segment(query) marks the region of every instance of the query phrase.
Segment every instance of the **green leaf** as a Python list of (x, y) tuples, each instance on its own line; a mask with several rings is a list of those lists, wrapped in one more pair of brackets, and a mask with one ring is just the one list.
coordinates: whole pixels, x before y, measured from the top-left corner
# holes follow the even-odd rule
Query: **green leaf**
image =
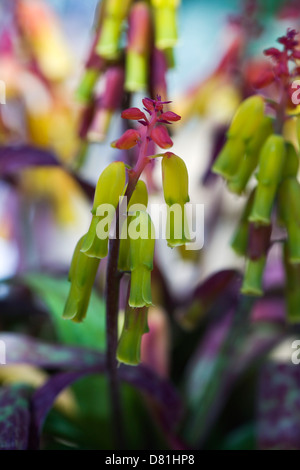
[(38, 273), (26, 274), (22, 279), (44, 303), (48, 309), (55, 328), (58, 340), (65, 344), (89, 347), (103, 351), (105, 350), (105, 305), (102, 299), (94, 292), (92, 294), (86, 318), (83, 322), (78, 324), (68, 320), (64, 320), (62, 317), (64, 306), (70, 286), (70, 284), (66, 278), (56, 278)]

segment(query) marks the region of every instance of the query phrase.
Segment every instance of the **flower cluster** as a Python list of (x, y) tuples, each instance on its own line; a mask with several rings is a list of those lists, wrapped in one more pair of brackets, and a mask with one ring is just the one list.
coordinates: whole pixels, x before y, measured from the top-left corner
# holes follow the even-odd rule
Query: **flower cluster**
[[(176, 12), (180, 0), (152, 0), (148, 2), (141, 0), (134, 2), (130, 0), (107, 0), (100, 3), (97, 13), (95, 36), (77, 93), (78, 100), (82, 105), (82, 116), (80, 130), (80, 136), (85, 141), (102, 141), (106, 136), (109, 127), (112, 114), (122, 108), (124, 102), (128, 101), (128, 93), (150, 90), (150, 94), (154, 97), (158, 94), (166, 98), (167, 93), (166, 84), (166, 70), (173, 65), (173, 55), (172, 50), (177, 41), (177, 27)], [(123, 35), (127, 25), (127, 36), (125, 48), (123, 44)], [(98, 93), (100, 80), (103, 85)]]
[[(167, 240), (170, 247), (180, 246), (188, 242), (185, 204), (189, 201), (188, 188), (188, 174), (184, 161), (170, 151), (148, 156), (148, 145), (153, 142), (163, 149), (169, 149), (173, 144), (165, 124), (170, 124), (179, 120), (180, 116), (171, 111), (165, 111), (163, 107), (171, 102), (162, 101), (159, 95), (156, 100), (147, 98), (143, 99), (144, 109), (130, 108), (123, 111), (121, 118), (138, 122), (140, 126), (135, 129), (128, 129), (119, 139), (112, 143), (113, 148), (127, 150), (137, 146), (139, 151), (139, 156), (134, 168), (126, 167), (124, 163), (117, 161), (112, 163), (102, 172), (97, 183), (92, 211), (92, 218), (88, 232), (82, 237), (75, 250), (69, 276), (71, 287), (63, 317), (77, 321), (82, 321), (86, 314), (92, 287), (100, 260), (109, 255), (109, 236), (113, 220), (117, 217), (120, 235), (115, 234), (119, 246), (117, 267), (119, 274), (130, 273), (130, 285), (124, 326), (117, 355), (119, 360), (131, 364), (139, 363), (139, 352), (142, 334), (147, 331), (147, 308), (152, 304), (151, 281), (155, 243), (154, 226), (147, 211), (148, 193), (146, 184), (139, 179), (142, 172), (150, 161), (154, 158), (162, 157), (162, 176), (164, 196), (168, 208), (167, 229)], [(178, 205), (181, 209), (179, 218), (172, 213), (172, 205)], [(120, 212), (125, 214), (125, 218), (120, 219)]]
[(288, 68), (288, 61), (294, 61), (299, 55), (299, 51), (295, 49), (298, 43), (295, 39), (296, 31), (288, 30), (287, 35), (279, 39), (279, 43), (283, 45), (283, 51), (273, 48), (266, 51), (266, 55), (271, 55), (275, 60), (276, 64), (272, 78), (281, 90), (280, 99), (267, 100), (260, 96), (253, 96), (245, 100), (238, 109), (227, 133), (227, 140), (213, 167), (213, 171), (223, 176), (227, 182), (229, 190), (239, 195), (246, 191), (251, 177), (255, 171), (256, 184), (251, 192), (239, 225), (231, 244), (238, 254), (246, 257), (246, 268), (241, 292), (247, 295), (263, 295), (263, 277), (268, 251), (270, 247), (272, 229), (277, 224), (285, 228), (287, 235), (284, 245), (284, 254), (283, 258), (286, 269), (286, 292), (289, 319), (294, 320), (299, 319), (300, 303), (300, 295), (296, 294), (295, 283), (299, 277), (300, 255), (300, 222), (298, 205), (300, 198), (300, 185), (298, 179), (299, 161), (298, 142), (292, 142), (284, 136), (284, 127), (290, 119), (295, 127), (298, 119), (289, 113), (289, 95), (291, 79), (298, 73), (298, 67)]

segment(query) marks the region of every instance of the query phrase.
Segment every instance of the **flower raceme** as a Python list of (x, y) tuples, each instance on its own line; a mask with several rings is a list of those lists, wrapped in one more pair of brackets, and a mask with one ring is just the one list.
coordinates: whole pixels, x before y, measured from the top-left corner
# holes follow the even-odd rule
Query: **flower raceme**
[[(129, 168), (122, 162), (111, 163), (101, 174), (96, 187), (92, 211), (92, 219), (87, 234), (82, 237), (75, 250), (70, 271), (71, 288), (63, 317), (78, 321), (82, 320), (85, 316), (92, 287), (100, 260), (106, 257), (109, 251), (109, 235), (113, 221), (118, 221), (118, 228), (115, 239), (119, 244), (117, 269), (120, 275), (130, 272), (130, 286), (124, 326), (117, 354), (118, 360), (131, 364), (139, 363), (141, 338), (147, 330), (147, 308), (152, 305), (151, 280), (155, 243), (155, 230), (150, 216), (147, 212), (148, 198), (147, 186), (140, 178), (142, 171), (152, 159), (162, 157), (162, 173), (164, 197), (169, 210), (167, 220), (167, 240), (170, 247), (182, 245), (188, 242), (185, 204), (189, 201), (188, 188), (188, 175), (185, 163), (180, 157), (170, 152), (149, 156), (148, 146), (151, 141), (163, 149), (168, 149), (174, 144), (165, 125), (180, 120), (180, 116), (163, 108), (169, 103), (159, 97), (155, 100), (148, 98), (143, 99), (144, 110), (134, 107), (122, 111), (122, 118), (137, 122), (141, 127), (129, 129), (118, 139), (111, 144), (113, 148), (127, 150), (137, 146), (139, 151), (138, 159), (134, 168)], [(179, 215), (172, 213), (173, 205), (180, 207)]]
[[(247, 295), (263, 295), (263, 276), (268, 253), (271, 243), (271, 233), (276, 219), (286, 230), (287, 236), (284, 242), (283, 260), (286, 272), (286, 293), (288, 317), (291, 321), (299, 321), (300, 297), (295, 286), (299, 284), (300, 248), (300, 220), (299, 213), (300, 185), (297, 178), (299, 169), (299, 153), (294, 144), (285, 138), (284, 125), (289, 121), (298, 132), (300, 128), (300, 122), (296, 108), (293, 116), (291, 112), (291, 93), (293, 80), (300, 72), (297, 62), (299, 57), (298, 42), (295, 38), (297, 33), (293, 30), (288, 30), (287, 35), (278, 40), (285, 50), (271, 48), (264, 52), (275, 62), (272, 76), (267, 84), (276, 83), (281, 99), (278, 103), (273, 97), (267, 100), (260, 96), (253, 96), (245, 100), (237, 110), (227, 133), (227, 140), (212, 169), (226, 180), (230, 191), (239, 194), (246, 192), (250, 178), (255, 173), (256, 184), (248, 198), (245, 209), (232, 241), (232, 246), (237, 254), (246, 257), (244, 280), (241, 291)], [(272, 110), (272, 118), (266, 114), (266, 110)]]

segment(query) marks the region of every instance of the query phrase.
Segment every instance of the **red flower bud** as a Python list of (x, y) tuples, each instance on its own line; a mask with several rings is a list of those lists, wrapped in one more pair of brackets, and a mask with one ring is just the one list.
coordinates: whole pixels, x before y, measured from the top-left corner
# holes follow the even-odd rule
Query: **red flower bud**
[(128, 150), (132, 148), (137, 144), (140, 139), (140, 135), (138, 131), (137, 130), (129, 129), (117, 140), (113, 142), (112, 142), (111, 146), (114, 148), (122, 149), (124, 150)]
[(154, 111), (155, 107), (155, 101), (149, 98), (145, 98), (142, 100), (143, 104), (147, 110), (151, 112)]
[(121, 117), (124, 119), (137, 120), (146, 119), (145, 114), (138, 108), (134, 107), (126, 109), (122, 112)]
[(175, 113), (171, 111), (166, 111), (168, 112), (164, 112), (160, 117), (160, 120), (163, 120), (173, 122), (179, 121), (181, 118), (181, 116), (180, 116)]
[(152, 130), (151, 137), (156, 144), (160, 147), (164, 149), (167, 149), (173, 146), (173, 143), (168, 133), (167, 129), (163, 126), (157, 126)]

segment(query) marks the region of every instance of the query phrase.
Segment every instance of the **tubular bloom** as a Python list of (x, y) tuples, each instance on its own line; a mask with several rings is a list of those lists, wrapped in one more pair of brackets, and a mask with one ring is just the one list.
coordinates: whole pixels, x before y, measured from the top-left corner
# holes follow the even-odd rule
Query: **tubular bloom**
[(144, 211), (137, 211), (137, 214), (133, 218), (128, 229), (130, 242), (130, 263), (131, 279), (129, 303), (130, 307), (139, 307), (139, 308), (152, 305), (151, 284), (151, 272), (153, 268), (153, 262), (155, 242), (155, 232), (153, 224), (149, 215)]
[(63, 318), (70, 319), (75, 322), (80, 322), (84, 320), (87, 310), (95, 278), (100, 261), (97, 259), (90, 258), (80, 251), (84, 240), (84, 235), (79, 241), (76, 246), (73, 256), (69, 273), (69, 280), (71, 283), (71, 287), (65, 306), (63, 314)]
[[(170, 211), (168, 215), (168, 244), (172, 247), (185, 244), (188, 240), (185, 205), (189, 200), (188, 189), (188, 175), (184, 160), (171, 152), (152, 154), (155, 144), (164, 149), (168, 149), (174, 144), (165, 125), (180, 121), (180, 116), (169, 110), (165, 110), (165, 105), (171, 103), (158, 96), (156, 100), (148, 98), (143, 99), (144, 110), (134, 107), (124, 110), (120, 116), (124, 119), (137, 122), (139, 127), (126, 130), (121, 137), (111, 144), (113, 148), (123, 150), (138, 149), (138, 157), (135, 167), (131, 168), (122, 162), (111, 163), (101, 174), (96, 187), (92, 211), (92, 219), (88, 232), (77, 245), (70, 270), (71, 289), (63, 317), (80, 320), (84, 318), (97, 268), (100, 260), (108, 255), (107, 299), (114, 303), (119, 293), (114, 291), (114, 298), (109, 300), (110, 282), (119, 283), (112, 278), (115, 274), (118, 281), (124, 273), (130, 274), (130, 283), (124, 325), (116, 353), (118, 361), (136, 366), (140, 361), (141, 336), (148, 331), (147, 320), (147, 308), (152, 305), (151, 276), (155, 245), (155, 230), (150, 216), (147, 212), (148, 192), (146, 184), (139, 179), (147, 164), (157, 158), (162, 157), (162, 166), (164, 197)], [(114, 219), (116, 220), (116, 235), (108, 246), (109, 233)], [(114, 269), (109, 271), (111, 259), (111, 251), (109, 247), (118, 248), (113, 251)], [(173, 206), (179, 206), (179, 213), (172, 214)], [(91, 272), (86, 274), (90, 265)], [(106, 322), (110, 321), (109, 314)]]
[[(232, 246), (237, 253), (246, 258), (246, 265), (243, 284), (241, 290), (243, 294), (259, 296), (263, 294), (263, 276), (271, 240), (272, 227), (276, 220), (272, 215), (277, 215), (278, 222), (286, 229), (287, 235), (284, 245), (283, 257), (286, 273), (286, 293), (288, 316), (291, 321), (300, 321), (300, 297), (296, 291), (296, 286), (299, 279), (300, 253), (300, 218), (299, 213), (300, 185), (297, 178), (299, 167), (299, 152), (292, 143), (286, 140), (283, 127), (288, 120), (295, 125), (295, 135), (299, 128), (300, 117), (292, 117), (291, 109), (293, 105), (291, 101), (293, 79), (299, 75), (299, 67), (295, 63), (299, 58), (298, 42), (295, 38), (297, 33), (293, 30), (288, 30), (286, 36), (279, 38), (278, 42), (283, 46), (283, 52), (276, 48), (271, 48), (265, 51), (266, 55), (272, 57), (274, 63), (273, 72), (263, 86), (273, 83), (279, 88), (280, 103), (272, 99), (268, 100), (268, 106), (265, 105), (265, 99), (260, 96), (254, 96), (247, 99), (241, 104), (234, 117), (227, 133), (227, 140), (213, 167), (214, 172), (223, 176), (227, 180), (229, 191), (239, 194), (245, 191), (252, 175), (256, 171), (256, 185), (249, 197), (241, 219), (232, 241)], [(273, 119), (265, 113), (272, 110)]]
[(185, 204), (189, 202), (188, 187), (188, 175), (186, 166), (183, 160), (179, 157), (171, 152), (167, 152), (162, 159), (162, 173), (164, 197), (167, 205), (168, 205), (167, 216), (167, 235), (168, 245), (171, 247), (179, 246), (184, 244), (189, 241), (187, 218), (186, 220)]
[(155, 28), (155, 44), (158, 49), (166, 49), (174, 47), (177, 41), (178, 36), (177, 32), (176, 11), (180, 3), (180, 0), (151, 0), (151, 4), (152, 4), (154, 8)]
[[(101, 259), (106, 257), (108, 252), (108, 238), (110, 227), (114, 217), (114, 213), (119, 203), (119, 199), (123, 193), (126, 181), (125, 166), (123, 162), (114, 162), (105, 169), (100, 176), (96, 188), (92, 212), (92, 219), (90, 227), (84, 239), (81, 250), (82, 252), (91, 257)], [(111, 208), (115, 209), (111, 212)], [(106, 226), (107, 230), (103, 230)]]

